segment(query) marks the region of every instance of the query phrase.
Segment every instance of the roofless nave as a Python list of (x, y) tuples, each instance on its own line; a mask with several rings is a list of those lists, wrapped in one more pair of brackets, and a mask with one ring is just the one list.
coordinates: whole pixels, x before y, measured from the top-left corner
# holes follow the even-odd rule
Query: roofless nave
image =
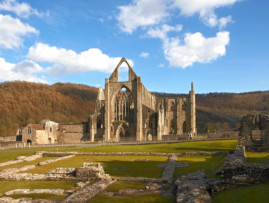
[[(105, 79), (105, 91), (100, 87), (97, 99), (95, 113), (90, 116), (89, 122), (91, 141), (100, 139), (104, 136), (106, 141), (118, 141), (127, 138), (130, 140), (142, 141), (147, 140), (162, 140), (163, 135), (174, 134), (181, 134), (185, 132), (190, 132), (195, 136), (197, 132), (196, 127), (195, 94), (192, 83), (191, 90), (188, 97), (184, 98), (179, 97), (175, 98), (159, 98), (157, 97), (146, 89), (141, 81), (141, 77), (137, 76), (125, 58), (122, 58), (120, 62), (112, 74), (109, 79)], [(127, 63), (129, 74), (129, 81), (119, 82), (119, 69), (123, 62)]]

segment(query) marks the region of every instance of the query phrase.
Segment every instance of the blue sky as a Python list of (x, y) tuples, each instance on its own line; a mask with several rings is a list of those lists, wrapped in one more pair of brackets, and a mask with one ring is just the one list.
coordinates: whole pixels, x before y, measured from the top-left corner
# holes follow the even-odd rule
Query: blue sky
[[(142, 81), (149, 91), (153, 91), (177, 93), (187, 93), (190, 89), (190, 84), (193, 80), (196, 93), (221, 92), (242, 92), (264, 90), (268, 90), (269, 84), (269, 1), (263, 0), (121, 0), (0, 0), (0, 81), (22, 80), (52, 84), (58, 82), (67, 82), (83, 84), (94, 86), (104, 86), (104, 79), (109, 77), (119, 61), (121, 57), (125, 57), (133, 67), (136, 74), (142, 77)], [(128, 76), (123, 66), (120, 76), (123, 80)]]

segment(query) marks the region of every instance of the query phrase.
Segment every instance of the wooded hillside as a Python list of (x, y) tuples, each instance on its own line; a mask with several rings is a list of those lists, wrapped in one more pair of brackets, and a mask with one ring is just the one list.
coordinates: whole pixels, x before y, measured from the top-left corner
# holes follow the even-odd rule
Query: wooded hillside
[[(48, 85), (35, 83), (15, 81), (17, 82), (5, 82), (0, 84), (0, 136), (16, 135), (16, 128), (25, 126), (29, 123), (39, 123), (44, 119), (49, 119), (53, 121), (62, 123), (67, 122), (79, 122), (86, 121), (90, 115), (94, 110), (98, 89), (90, 86), (67, 83), (57, 83), (53, 85)], [(238, 127), (241, 117), (249, 113), (264, 112), (269, 112), (269, 91), (255, 92), (236, 94), (230, 93), (222, 93), (196, 94), (197, 112), (197, 127), (199, 132), (203, 132), (206, 127), (213, 130), (232, 128)], [(158, 96), (167, 96), (171, 97), (180, 96), (186, 96), (188, 95), (176, 94), (154, 93)]]
[[(238, 128), (240, 125), (240, 121), (243, 116), (252, 113), (269, 112), (269, 91), (259, 91), (255, 92), (239, 93), (240, 94), (232, 93), (218, 93), (200, 94), (196, 94), (196, 100), (197, 124), (198, 132), (203, 132), (206, 128), (211, 131), (225, 129), (234, 128)], [(185, 97), (189, 95), (178, 94), (154, 93), (158, 96), (165, 97)]]
[(53, 85), (37, 84), (39, 83), (21, 82), (17, 81), (15, 82), (5, 82), (0, 84), (0, 136), (15, 135), (18, 127), (26, 126), (29, 123), (39, 123), (44, 119), (49, 119), (56, 122), (77, 122), (86, 121), (91, 113), (93, 113), (98, 90), (97, 88), (84, 85), (65, 83), (57, 83)]

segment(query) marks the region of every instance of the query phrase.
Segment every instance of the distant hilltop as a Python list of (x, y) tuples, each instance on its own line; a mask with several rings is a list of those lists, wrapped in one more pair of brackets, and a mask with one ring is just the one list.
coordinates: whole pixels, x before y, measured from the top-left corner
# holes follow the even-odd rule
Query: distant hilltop
[[(44, 119), (49, 119), (59, 123), (72, 122), (78, 122), (85, 121), (94, 110), (98, 89), (90, 86), (68, 83), (58, 83), (50, 85), (36, 83), (15, 81), (16, 82), (5, 82), (0, 84), (0, 136), (4, 136), (15, 135), (18, 127), (25, 126), (30, 123), (38, 123)], [(258, 92), (236, 93), (220, 93), (196, 94), (197, 114), (197, 124), (198, 132), (203, 132), (206, 126), (213, 130), (232, 128), (238, 127), (241, 117), (250, 113), (269, 112), (269, 91), (256, 91)], [(157, 96), (165, 95), (166, 97), (181, 96), (185, 94), (176, 94), (152, 92)]]

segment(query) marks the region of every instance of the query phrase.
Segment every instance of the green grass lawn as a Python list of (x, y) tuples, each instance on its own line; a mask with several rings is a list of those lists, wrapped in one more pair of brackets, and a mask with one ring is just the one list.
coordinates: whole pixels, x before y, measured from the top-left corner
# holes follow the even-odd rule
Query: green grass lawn
[(247, 152), (247, 162), (252, 163), (258, 163), (265, 164), (269, 162), (269, 152)]
[(69, 151), (86, 152), (164, 152), (173, 153), (189, 151), (218, 151), (233, 150), (235, 147), (238, 141), (236, 140), (220, 140), (218, 141), (208, 141), (186, 142), (179, 143), (163, 144), (159, 144), (137, 145), (109, 145), (93, 147), (83, 148), (76, 148)]
[(144, 189), (146, 187), (147, 183), (145, 182), (138, 182), (122, 181), (118, 181), (114, 183), (107, 188), (106, 191), (111, 192), (117, 192), (122, 189)]
[(260, 185), (254, 185), (245, 187), (235, 188), (230, 190), (219, 192), (212, 196), (212, 200), (216, 203), (228, 203), (226, 202), (233, 203), (268, 203), (269, 201), (269, 184), (262, 184)]
[(148, 203), (169, 203), (174, 202), (174, 199), (171, 197), (166, 197), (162, 196), (159, 194), (146, 194), (148, 195), (143, 195), (132, 197), (108, 197), (104, 195), (100, 195), (96, 197), (89, 202), (94, 203), (131, 203), (135, 202)]
[(67, 195), (61, 195), (49, 194), (43, 193), (45, 194), (27, 194), (15, 195), (11, 195), (7, 197), (11, 197), (16, 199), (19, 198), (23, 198), (23, 197), (27, 198), (38, 199), (48, 199), (53, 200), (60, 201), (67, 197)]
[[(49, 171), (58, 167), (81, 167), (84, 162), (100, 162), (104, 168), (105, 172), (112, 176), (127, 177), (129, 176), (134, 177), (148, 177), (157, 178), (161, 177), (164, 168), (157, 167), (158, 164), (163, 163), (167, 161), (167, 157), (147, 156), (76, 156), (71, 158), (48, 164), (25, 172), (44, 174), (49, 172)], [(137, 160), (143, 160), (141, 161), (131, 161), (136, 159)], [(142, 161), (147, 159), (149, 161)]]
[(36, 153), (35, 152), (34, 150), (17, 150), (11, 149), (13, 150), (1, 150), (0, 153), (0, 163), (12, 160), (14, 160), (19, 156), (30, 156)]
[(75, 187), (76, 183), (77, 182), (61, 181), (0, 181), (0, 193), (4, 193), (11, 190), (18, 189), (32, 189), (30, 190), (37, 189), (60, 189), (69, 190)]
[[(212, 162), (214, 162), (214, 164), (221, 162), (221, 164), (219, 166), (222, 164), (222, 159), (224, 164), (224, 160), (225, 156), (193, 156), (189, 157), (178, 157), (178, 162), (188, 162), (190, 166), (182, 168), (177, 168), (175, 172), (174, 177), (175, 179), (179, 178), (184, 174), (194, 172), (198, 170), (205, 170), (207, 178), (208, 177), (215, 177), (217, 176), (213, 173), (212, 172)], [(214, 168), (215, 171), (218, 168)]]
[(36, 165), (40, 162), (50, 159), (55, 159), (58, 157), (42, 157), (40, 158), (39, 158), (35, 160), (31, 161), (21, 162), (17, 164), (8, 165), (6, 166), (0, 167), (0, 171), (1, 171), (8, 168), (20, 168), (27, 165)]
[(19, 148), (14, 148), (2, 150), (0, 150), (0, 163), (2, 162), (11, 161), (9, 160), (14, 160), (19, 156), (30, 156), (35, 154), (36, 152), (41, 151), (58, 151), (63, 150), (67, 151), (75, 148), (76, 147), (69, 146), (66, 146), (62, 147), (43, 147)]

